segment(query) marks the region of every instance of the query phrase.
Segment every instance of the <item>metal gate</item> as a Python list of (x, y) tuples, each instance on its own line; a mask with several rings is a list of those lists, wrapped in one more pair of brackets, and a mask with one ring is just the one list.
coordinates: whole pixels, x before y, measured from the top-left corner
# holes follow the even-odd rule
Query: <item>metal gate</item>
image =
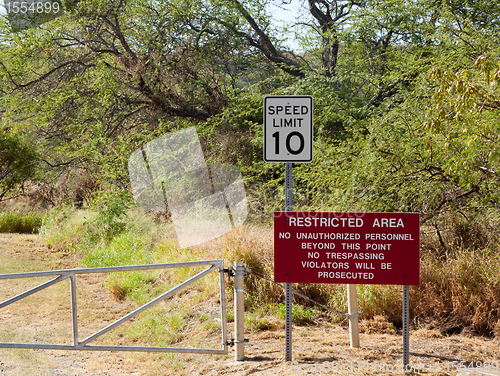
[[(209, 261), (199, 261), (175, 263), (109, 267), (75, 269), (9, 274), (0, 274), (0, 280), (26, 278), (57, 276), (51, 280), (0, 303), (0, 309), (53, 285), (69, 278), (71, 299), (73, 345), (34, 344), (28, 343), (0, 343), (0, 348), (44, 349), (67, 350), (130, 351), (155, 352), (186, 353), (227, 354), (228, 352), (226, 307), (224, 269), (224, 260), (211, 260)], [(100, 346), (89, 345), (90, 342), (163, 300), (168, 298), (210, 273), (219, 270), (220, 288), (220, 304), (222, 339), (222, 349), (183, 348), (163, 347)], [(202, 271), (154, 299), (86, 338), (80, 341), (78, 337), (78, 326), (76, 292), (76, 276), (80, 274), (120, 272), (187, 267), (188, 267), (210, 266)]]

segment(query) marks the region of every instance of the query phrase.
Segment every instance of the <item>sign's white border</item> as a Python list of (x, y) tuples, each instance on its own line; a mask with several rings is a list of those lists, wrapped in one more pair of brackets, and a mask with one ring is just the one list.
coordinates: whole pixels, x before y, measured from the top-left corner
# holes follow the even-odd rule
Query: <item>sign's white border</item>
[[(313, 120), (314, 104), (313, 97), (308, 95), (294, 95), (290, 96), (280, 95), (271, 95), (265, 97), (263, 101), (263, 110), (264, 139), (263, 158), (265, 162), (269, 162), (273, 163), (280, 162), (307, 163), (313, 161)], [(266, 158), (266, 152), (268, 145), (268, 141), (266, 135), (266, 119), (266, 115), (268, 103), (268, 99), (278, 99), (276, 98), (283, 99), (310, 99), (310, 112), (309, 110), (310, 122), (310, 155), (307, 156), (307, 158), (299, 159), (270, 159)]]

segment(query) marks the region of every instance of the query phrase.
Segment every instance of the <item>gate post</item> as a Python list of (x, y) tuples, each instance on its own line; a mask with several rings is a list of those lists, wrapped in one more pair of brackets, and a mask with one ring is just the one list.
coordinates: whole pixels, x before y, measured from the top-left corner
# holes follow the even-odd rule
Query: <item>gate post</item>
[(234, 293), (235, 325), (235, 360), (238, 361), (244, 360), (244, 344), (245, 340), (244, 333), (244, 284), (245, 268), (243, 262), (235, 262), (234, 271)]

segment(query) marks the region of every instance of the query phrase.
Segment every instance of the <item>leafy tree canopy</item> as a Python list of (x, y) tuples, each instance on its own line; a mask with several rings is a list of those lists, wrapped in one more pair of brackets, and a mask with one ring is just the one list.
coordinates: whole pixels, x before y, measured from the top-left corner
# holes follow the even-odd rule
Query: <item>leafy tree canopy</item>
[[(35, 138), (44, 169), (81, 168), (107, 184), (128, 187), (126, 161), (132, 150), (163, 133), (195, 124), (202, 134), (206, 151), (214, 161), (240, 164), (250, 190), (263, 205), (254, 207), (256, 211), (272, 209), (280, 192), (283, 165), (262, 163), (262, 98), (268, 94), (309, 94), (315, 98), (315, 162), (297, 166), (295, 171), (299, 207), (329, 209), (419, 210), (426, 221), (466, 207), (494, 207), (497, 197), (498, 71), (500, 6), (495, 1), (443, 0), (302, 0), (295, 24), (283, 28), (264, 2), (252, 0), (106, 0), (84, 0), (67, 7), (65, 14), (38, 27), (13, 33), (5, 19), (1, 26), (0, 75), (2, 124), (12, 130), (27, 132)], [(290, 51), (288, 40), (292, 35), (302, 49)], [(276, 0), (271, 3), (285, 9), (289, 4)]]

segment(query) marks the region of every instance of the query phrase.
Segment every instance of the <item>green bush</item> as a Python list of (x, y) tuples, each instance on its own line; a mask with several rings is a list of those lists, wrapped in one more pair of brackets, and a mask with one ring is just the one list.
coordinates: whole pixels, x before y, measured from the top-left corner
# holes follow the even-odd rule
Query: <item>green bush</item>
[(42, 225), (44, 214), (36, 212), (30, 212), (26, 213), (9, 211), (5, 211), (0, 213), (0, 232), (9, 233), (25, 233), (29, 234), (38, 233)]
[(91, 241), (93, 246), (97, 240), (90, 236), (87, 223), (91, 223), (96, 214), (93, 212), (85, 210), (78, 210), (68, 205), (63, 205), (47, 213), (39, 232), (46, 242), (49, 248), (58, 250), (71, 251), (81, 250), (83, 242), (87, 247)]
[(132, 203), (132, 199), (131, 196), (124, 192), (117, 193), (109, 192), (105, 192), (92, 201), (92, 205), (98, 213), (94, 221), (94, 225), (98, 230), (102, 239), (106, 241), (111, 241), (113, 237), (122, 233), (126, 228), (126, 215), (130, 208)]
[(16, 134), (12, 132), (8, 132), (4, 129), (0, 128), (0, 201), (12, 194), (20, 192), (24, 184), (29, 181), (33, 181), (36, 177), (36, 168), (39, 157), (31, 141), (24, 135)]

